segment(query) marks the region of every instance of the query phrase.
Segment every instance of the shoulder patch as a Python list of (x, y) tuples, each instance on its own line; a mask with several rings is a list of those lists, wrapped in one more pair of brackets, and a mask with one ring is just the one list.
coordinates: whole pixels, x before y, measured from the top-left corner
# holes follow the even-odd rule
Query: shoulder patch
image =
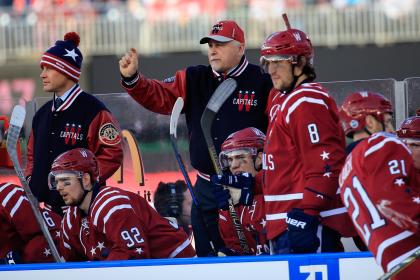
[(171, 77), (166, 78), (162, 81), (165, 83), (173, 83), (175, 80), (175, 76), (173, 76)]
[(107, 145), (116, 145), (120, 143), (121, 141), (121, 137), (120, 133), (113, 123), (104, 123), (99, 130), (99, 140), (103, 143)]

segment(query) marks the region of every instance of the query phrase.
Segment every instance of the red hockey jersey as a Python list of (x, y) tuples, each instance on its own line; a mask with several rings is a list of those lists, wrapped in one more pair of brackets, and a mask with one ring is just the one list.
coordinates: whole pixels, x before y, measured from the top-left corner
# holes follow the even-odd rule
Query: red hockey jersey
[(77, 207), (70, 207), (63, 218), (62, 225), (61, 246), (64, 253), (64, 258), (69, 261), (82, 260), (114, 260), (156, 258), (195, 257), (195, 252), (186, 233), (177, 225), (160, 216), (148, 203), (145, 199), (133, 193), (112, 187), (102, 187), (91, 203), (89, 212), (87, 216)]
[[(262, 195), (255, 195), (252, 206), (244, 206), (240, 205), (235, 207), (236, 212), (240, 220), (240, 222), (248, 244), (252, 254), (259, 255), (263, 253), (269, 253), (268, 247), (266, 246), (267, 240), (265, 230), (265, 223), (264, 201)], [(243, 254), (234, 226), (228, 211), (220, 210), (219, 213), (219, 231), (227, 247), (241, 254)]]
[[(49, 246), (43, 235), (24, 191), (21, 187), (10, 183), (1, 183), (0, 189), (0, 258), (4, 258), (9, 251), (18, 251), (21, 255), (21, 261), (25, 263), (42, 262), (54, 262)], [(58, 244), (59, 238), (59, 228), (61, 217), (49, 210), (45, 209), (40, 209), (45, 222), (49, 229), (51, 235), (56, 244)]]
[(288, 211), (295, 207), (309, 210), (323, 218), (321, 223), (341, 232), (346, 232), (345, 228), (352, 225), (346, 214), (345, 208), (339, 206), (338, 185), (338, 175), (345, 158), (345, 143), (344, 134), (340, 126), (336, 103), (328, 94), (322, 86), (316, 83), (304, 83), (286, 95), (274, 89), (270, 92), (269, 109), (269, 124), (263, 158), (263, 188), (267, 225), (267, 233), (268, 239), (272, 239), (279, 235), (287, 229), (285, 219)]
[[(339, 179), (342, 198), (350, 216), (359, 234), (375, 257), (377, 262), (386, 272), (406, 258), (416, 250), (420, 249), (420, 234), (419, 230), (420, 214), (420, 187), (419, 183), (420, 174), (419, 170), (415, 169), (410, 151), (403, 143), (396, 138), (385, 133), (377, 133), (357, 145), (357, 146), (347, 158)], [(420, 260), (398, 274), (401, 279), (415, 279), (411, 277), (404, 278), (403, 274), (413, 271), (417, 274), (420, 270)]]

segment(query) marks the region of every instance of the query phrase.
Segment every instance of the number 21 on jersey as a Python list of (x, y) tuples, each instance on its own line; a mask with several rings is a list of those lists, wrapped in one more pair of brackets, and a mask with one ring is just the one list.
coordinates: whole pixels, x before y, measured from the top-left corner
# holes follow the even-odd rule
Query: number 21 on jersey
[(391, 175), (400, 174), (407, 176), (406, 170), (405, 167), (405, 161), (403, 160), (392, 160), (388, 162), (389, 170)]
[[(346, 187), (343, 196), (345, 205), (347, 209), (351, 206), (349, 205), (352, 204), (354, 209), (351, 215), (353, 222), (355, 226), (362, 235), (366, 244), (368, 245), (371, 235), (371, 231), (385, 225), (385, 221), (380, 215), (377, 209), (373, 203), (368, 196), (364, 188), (358, 178), (355, 175), (352, 179), (352, 187)], [(369, 224), (363, 223), (359, 224), (357, 220), (360, 214), (360, 206), (357, 201), (353, 192), (353, 188), (361, 199), (362, 207), (366, 209), (368, 212), (372, 222)]]

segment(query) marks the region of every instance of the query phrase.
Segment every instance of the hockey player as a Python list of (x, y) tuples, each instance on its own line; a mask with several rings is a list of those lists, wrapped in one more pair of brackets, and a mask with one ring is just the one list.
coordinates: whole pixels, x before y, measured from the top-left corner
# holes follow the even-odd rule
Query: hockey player
[(265, 40), (261, 49), (261, 62), (271, 76), (274, 87), (270, 95), (270, 106), (269, 123), (263, 159), (263, 188), (265, 207), (267, 236), (270, 241), (271, 254), (296, 253), (333, 252), (343, 250), (339, 234), (335, 229), (346, 235), (347, 230), (351, 231), (346, 222), (345, 208), (339, 206), (337, 194), (338, 182), (338, 175), (345, 158), (344, 148), (345, 144), (343, 131), (340, 127), (337, 107), (334, 100), (320, 84), (313, 82), (316, 76), (313, 64), (313, 48), (310, 40), (304, 32), (291, 28), (285, 15), (287, 30), (274, 33)]
[(382, 95), (378, 93), (366, 91), (358, 91), (360, 92), (355, 92), (346, 97), (339, 111), (340, 120), (346, 136), (354, 140), (346, 148), (346, 154), (349, 154), (359, 142), (368, 137), (374, 133), (384, 131), (392, 133), (394, 129), (392, 121), (393, 110), (391, 102)]
[(64, 41), (59, 40), (43, 54), (40, 63), (42, 69), (41, 76), (44, 91), (53, 93), (53, 99), (48, 102), (37, 111), (32, 121), (32, 131), (29, 139), (27, 157), (28, 161), (25, 173), (28, 178), (31, 189), (38, 200), (52, 206), (53, 211), (61, 214), (61, 207), (64, 203), (58, 193), (49, 191), (47, 179), (53, 160), (60, 154), (68, 150), (79, 147), (87, 148), (94, 152), (101, 168), (100, 181), (102, 185), (120, 166), (123, 155), (121, 141), (120, 129), (118, 124), (104, 104), (92, 95), (83, 91), (78, 84), (83, 57), (78, 47), (80, 40), (78, 33), (71, 32), (64, 35)]
[(193, 257), (195, 252), (186, 233), (178, 227), (177, 223), (172, 223), (158, 214), (148, 203), (145, 199), (133, 193), (116, 188), (100, 186), (98, 182), (99, 170), (97, 160), (91, 151), (83, 148), (77, 148), (63, 153), (54, 160), (49, 177), (49, 185), (51, 189), (57, 189), (67, 206), (70, 206), (63, 219), (61, 227), (62, 232), (61, 236), (63, 257), (68, 261), (85, 260), (116, 260), (156, 258)]
[[(200, 40), (200, 44), (208, 44), (208, 52), (209, 66), (192, 66), (176, 72), (175, 76), (161, 81), (147, 79), (139, 73), (138, 60), (136, 50), (132, 49), (119, 61), (122, 83), (127, 92), (139, 103), (151, 111), (169, 115), (178, 96), (185, 100), (184, 112), (190, 137), (190, 158), (192, 166), (198, 171), (198, 177), (194, 188), (202, 209), (203, 215), (198, 214), (196, 207), (192, 206), (191, 219), (196, 242), (197, 256), (207, 256), (212, 252), (207, 232), (210, 232), (211, 239), (216, 249), (224, 246), (218, 231), (218, 213), (217, 204), (211, 191), (212, 185), (209, 180), (211, 175), (215, 173), (201, 129), (200, 119), (208, 101), (217, 87), (227, 78), (234, 78), (238, 85), (235, 92), (229, 97), (216, 116), (212, 131), (214, 146), (219, 154), (222, 142), (229, 134), (246, 127), (255, 127), (266, 132), (267, 118), (265, 113), (268, 94), (272, 86), (269, 76), (262, 73), (260, 67), (249, 63), (245, 56), (245, 43), (244, 32), (234, 21), (224, 20), (213, 25), (209, 35), (204, 37)], [(206, 219), (205, 223), (202, 218)]]
[[(243, 254), (234, 226), (227, 210), (228, 206), (228, 199), (232, 198), (235, 205), (235, 209), (240, 220), (248, 244), (253, 254), (258, 254), (269, 253), (265, 231), (265, 224), (264, 203), (263, 196), (260, 194), (254, 196), (252, 188), (253, 183), (261, 185), (261, 173), (257, 172), (261, 170), (262, 164), (262, 157), (265, 138), (265, 134), (256, 128), (246, 128), (233, 133), (223, 142), (219, 157), (221, 165), (231, 175), (223, 176), (219, 176), (215, 175), (210, 178), (214, 184), (213, 191), (220, 207), (219, 218), (219, 229), (227, 248), (238, 254)], [(222, 184), (231, 184), (235, 181), (235, 187), (223, 188)]]
[[(377, 262), (386, 272), (400, 263), (414, 252), (420, 249), (420, 233), (419, 229), (420, 215), (420, 191), (419, 187), (420, 155), (420, 117), (412, 117), (404, 121), (397, 133), (399, 138), (404, 141), (406, 145), (393, 135), (381, 132), (374, 134), (360, 143), (347, 158), (339, 179), (341, 190), (341, 195), (349, 214), (360, 236), (374, 256)], [(418, 259), (392, 279), (414, 279), (420, 270), (420, 261)]]
[[(339, 111), (340, 121), (346, 136), (353, 140), (346, 148), (346, 155), (350, 154), (353, 149), (364, 139), (375, 133), (383, 131), (390, 132), (394, 132), (392, 121), (393, 110), (391, 102), (382, 95), (378, 93), (367, 91), (361, 91), (352, 93), (346, 97), (341, 106)], [(360, 251), (367, 251), (368, 249), (359, 235), (353, 237), (353, 241)]]
[[(49, 246), (38, 224), (29, 202), (25, 194), (23, 189), (19, 186), (9, 183), (1, 183), (0, 189), (0, 261), (7, 264), (43, 262), (54, 262)], [(58, 244), (60, 231), (59, 230), (61, 218), (53, 212), (47, 209), (40, 209), (45, 222), (55, 243)]]

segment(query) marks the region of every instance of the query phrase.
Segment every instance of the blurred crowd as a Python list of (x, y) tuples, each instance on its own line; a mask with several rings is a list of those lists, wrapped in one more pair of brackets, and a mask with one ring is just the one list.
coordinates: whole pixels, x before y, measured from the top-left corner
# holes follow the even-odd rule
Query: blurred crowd
[(395, 0), (222, 0), (218, 1), (208, 0), (0, 0), (0, 12), (6, 12), (12, 16), (28, 16), (28, 14), (34, 14), (39, 16), (51, 13), (73, 17), (84, 16), (92, 16), (106, 13), (111, 19), (118, 15), (118, 9), (128, 9), (136, 18), (149, 20), (174, 19), (181, 21), (187, 21), (205, 15), (219, 16), (223, 17), (232, 13), (245, 12), (251, 17), (259, 18), (269, 16), (281, 15), (284, 11), (297, 8), (310, 7), (334, 8), (339, 9), (348, 7), (359, 8), (363, 8), (370, 5), (381, 5), (383, 9), (389, 16), (394, 17), (407, 13), (420, 4), (420, 0), (407, 0), (403, 1)]

